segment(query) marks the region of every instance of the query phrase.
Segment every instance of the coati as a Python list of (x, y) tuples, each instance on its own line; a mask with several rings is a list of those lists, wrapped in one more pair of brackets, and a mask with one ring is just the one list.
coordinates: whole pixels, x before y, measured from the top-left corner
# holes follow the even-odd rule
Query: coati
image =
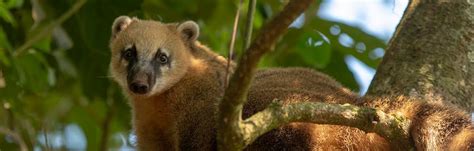
[[(165, 23), (149, 20), (142, 20), (125, 16), (117, 17), (112, 26), (112, 34), (110, 42), (111, 53), (110, 72), (114, 80), (119, 84), (130, 99), (130, 103), (132, 110), (133, 126), (137, 136), (137, 145), (140, 150), (216, 150), (216, 116), (219, 102), (223, 96), (227, 61), (224, 57), (220, 56), (198, 42), (199, 26), (191, 20), (181, 23)], [(244, 105), (243, 119), (265, 108), (272, 100), (277, 99), (287, 103), (310, 101), (324, 101), (328, 103), (348, 103), (380, 109), (388, 113), (404, 115), (412, 121), (410, 132), (417, 150), (466, 150), (474, 148), (474, 131), (469, 116), (465, 113), (454, 108), (412, 99), (400, 96), (374, 97), (365, 96), (361, 97), (347, 89), (331, 78), (313, 70), (301, 68), (275, 68), (259, 70), (253, 78), (253, 82), (248, 95), (248, 102)], [(307, 123), (292, 123), (274, 130), (262, 136), (249, 146), (246, 150), (398, 150), (397, 146), (390, 146), (389, 142), (374, 133), (366, 133), (358, 129), (333, 125), (322, 125)]]

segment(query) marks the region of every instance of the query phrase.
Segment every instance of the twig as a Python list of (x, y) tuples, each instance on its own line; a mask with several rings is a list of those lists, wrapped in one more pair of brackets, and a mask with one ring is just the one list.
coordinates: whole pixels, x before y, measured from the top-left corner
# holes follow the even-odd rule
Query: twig
[(113, 117), (114, 117), (116, 109), (115, 105), (115, 101), (113, 97), (114, 93), (114, 89), (113, 89), (109, 87), (108, 89), (107, 96), (107, 111), (106, 116), (103, 121), (102, 126), (102, 134), (100, 142), (101, 142), (99, 146), (99, 150), (107, 150), (110, 130), (110, 125)]
[(230, 81), (228, 86), (225, 91), (225, 94), (219, 108), (218, 129), (218, 148), (221, 150), (239, 150), (245, 147), (242, 141), (241, 141), (243, 137), (240, 129), (241, 115), (243, 105), (246, 101), (245, 97), (249, 88), (251, 79), (256, 70), (257, 63), (264, 54), (269, 51), (271, 46), (276, 42), (277, 38), (285, 32), (290, 24), (314, 1), (312, 0), (291, 0), (279, 14), (264, 26), (254, 41), (241, 57), (237, 68)]
[(6, 102), (3, 103), (3, 108), (5, 109), (7, 116), (7, 120), (6, 120), (8, 128), (10, 129), (14, 129), (16, 125), (15, 126), (15, 121), (16, 123), (15, 117), (12, 110), (11, 111), (11, 107), (10, 103)]
[(0, 133), (2, 133), (6, 135), (9, 135), (15, 139), (19, 145), (21, 151), (26, 151), (27, 149), (25, 141), (21, 138), (22, 137), (13, 131), (16, 125), (15, 124), (15, 117), (12, 110), (11, 109), (11, 105), (7, 102), (3, 102), (1, 109), (2, 108), (5, 110), (7, 118), (6, 123), (7, 127), (6, 128), (2, 127), (0, 127)]
[(231, 39), (229, 49), (227, 64), (226, 72), (225, 77), (224, 88), (227, 87), (229, 79), (230, 71), (230, 65), (233, 58), (236, 35), (238, 29), (238, 25), (240, 16), (241, 5), (243, 4), (243, 0), (240, 0), (240, 2), (237, 8), (236, 15), (234, 19), (233, 30)]
[(39, 33), (35, 35), (30, 39), (28, 40), (15, 51), (13, 52), (13, 56), (16, 57), (20, 56), (22, 54), (29, 48), (34, 44), (49, 34), (54, 30), (54, 28), (60, 25), (69, 18), (73, 15), (78, 11), (79, 11), (81, 7), (85, 4), (86, 0), (78, 0), (72, 7), (71, 9), (70, 9), (61, 16), (56, 20), (52, 22), (48, 25)]
[(256, 5), (257, 0), (250, 0), (248, 7), (247, 17), (245, 29), (244, 34), (244, 38), (243, 49), (241, 50), (247, 50), (250, 45), (252, 34), (253, 28), (253, 24), (254, 16)]
[(45, 125), (49, 122), (45, 122), (44, 124), (43, 122), (43, 135), (45, 142), (45, 150), (47, 151), (51, 151), (52, 149), (49, 142), (48, 134), (47, 125)]
[(17, 142), (20, 147), (20, 150), (22, 151), (26, 151), (28, 150), (26, 144), (19, 134), (16, 133), (6, 128), (2, 127), (0, 127), (0, 133), (2, 133), (6, 135), (10, 136)]
[(109, 135), (110, 131), (110, 125), (115, 112), (115, 111), (114, 107), (108, 107), (108, 108), (105, 119), (104, 120), (102, 124), (102, 134), (100, 143), (99, 150), (107, 150), (108, 144)]
[(291, 0), (284, 10), (269, 22), (263, 28), (257, 37), (251, 45), (246, 51), (240, 59), (238, 66), (229, 84), (233, 86), (226, 89), (223, 106), (228, 105), (240, 104), (245, 102), (244, 97), (249, 86), (251, 77), (256, 70), (256, 66), (263, 54), (269, 51), (271, 46), (275, 43), (276, 39), (287, 30), (288, 27), (293, 21), (299, 15), (306, 9), (313, 0)]

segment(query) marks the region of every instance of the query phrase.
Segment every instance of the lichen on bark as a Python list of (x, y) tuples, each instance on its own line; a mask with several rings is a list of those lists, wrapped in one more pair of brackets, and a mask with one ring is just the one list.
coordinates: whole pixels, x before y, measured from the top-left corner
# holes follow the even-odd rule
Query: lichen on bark
[(472, 55), (474, 51), (474, 3), (467, 1), (455, 0), (451, 1), (433, 0), (412, 0), (409, 5), (387, 49), (383, 60), (380, 64), (369, 90), (368, 94), (373, 95), (402, 95), (415, 97), (430, 101), (439, 101), (448, 104), (453, 104), (468, 111), (473, 111), (474, 107), (474, 64)]

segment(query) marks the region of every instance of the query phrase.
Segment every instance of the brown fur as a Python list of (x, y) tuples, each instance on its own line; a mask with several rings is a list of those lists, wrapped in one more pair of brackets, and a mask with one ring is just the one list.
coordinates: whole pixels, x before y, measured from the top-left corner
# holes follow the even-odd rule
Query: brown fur
[[(188, 22), (181, 24), (163, 24), (159, 22), (134, 19), (126, 17), (120, 17), (114, 22), (110, 46), (112, 50), (112, 57), (110, 67), (112, 75), (129, 97), (133, 116), (133, 124), (138, 140), (138, 149), (143, 150), (215, 150), (216, 144), (216, 134), (215, 130), (217, 106), (223, 94), (223, 88), (226, 66), (226, 60), (195, 41), (198, 35), (198, 30), (195, 24)], [(388, 113), (399, 114), (406, 116), (412, 120), (411, 134), (418, 150), (465, 150), (473, 148), (474, 134), (471, 122), (467, 114), (450, 107), (416, 101), (403, 97), (392, 97), (380, 98), (360, 97), (329, 77), (313, 70), (300, 68), (276, 68), (272, 69), (259, 70), (255, 76), (248, 95), (248, 102), (244, 107), (243, 113), (244, 119), (263, 109), (274, 99), (278, 99), (286, 103), (292, 103), (306, 101), (324, 101), (328, 103), (349, 103), (379, 108)], [(371, 133), (366, 133), (358, 129), (341, 126), (304, 123), (292, 123), (267, 133), (262, 136), (246, 149), (249, 150), (385, 150), (396, 149), (378, 135)], [(161, 75), (156, 77), (157, 82), (149, 94), (141, 95), (135, 94), (128, 89), (126, 79), (127, 72), (126, 68), (127, 62), (121, 59), (120, 52), (130, 44), (136, 44), (138, 55), (143, 59), (149, 59), (157, 48), (166, 48), (171, 55), (172, 64), (169, 68), (163, 69)]]
[[(249, 92), (249, 101), (245, 104), (243, 113), (244, 119), (263, 109), (276, 98), (286, 103), (292, 103), (306, 101), (318, 102), (323, 101), (330, 103), (354, 103), (362, 101), (360, 97), (326, 75), (308, 69), (300, 68), (276, 68), (272, 69), (261, 70), (255, 75), (254, 82)], [(279, 128), (268, 133), (261, 137), (248, 148), (255, 148), (255, 150), (279, 150), (283, 149), (298, 150), (385, 150), (389, 149), (388, 143), (377, 135), (371, 134), (367, 134), (359, 129), (333, 125), (322, 125), (303, 123), (297, 123)]]

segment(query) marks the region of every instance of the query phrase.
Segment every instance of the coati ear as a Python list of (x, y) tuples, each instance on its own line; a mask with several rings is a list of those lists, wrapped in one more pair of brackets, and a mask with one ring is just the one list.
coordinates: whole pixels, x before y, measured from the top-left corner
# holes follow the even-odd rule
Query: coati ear
[(131, 18), (127, 16), (120, 16), (118, 17), (117, 17), (113, 23), (112, 28), (112, 39), (115, 38), (116, 35), (120, 32), (127, 28), (132, 22), (132, 18)]
[(198, 39), (199, 33), (199, 26), (193, 21), (186, 21), (186, 22), (179, 24), (177, 28), (178, 31), (184, 39), (184, 40), (188, 41), (193, 42)]

